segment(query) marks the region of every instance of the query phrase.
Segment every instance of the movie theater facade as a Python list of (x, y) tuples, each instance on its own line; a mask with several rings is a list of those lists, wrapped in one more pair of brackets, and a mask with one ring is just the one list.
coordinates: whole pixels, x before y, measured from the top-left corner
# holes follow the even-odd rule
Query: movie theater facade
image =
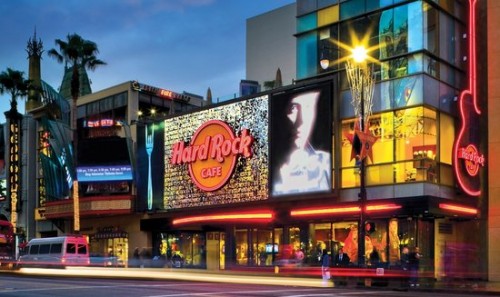
[[(275, 265), (320, 266), (318, 257), (323, 249), (334, 255), (341, 246), (350, 257), (352, 266), (370, 266), (370, 253), (378, 253), (379, 267), (398, 267), (403, 246), (419, 247), (422, 254), (420, 269), (437, 277), (480, 277), (487, 267), (484, 257), (486, 243), (483, 195), (486, 161), (483, 119), (478, 114), (484, 103), (477, 99), (474, 33), (462, 20), (472, 17), (466, 4), (457, 16), (425, 1), (404, 1), (400, 5), (377, 9), (375, 13), (366, 12), (358, 19), (334, 20), (319, 27), (321, 8), (298, 16), (298, 24), (316, 14), (316, 26), (297, 33), (299, 70), (311, 67), (300, 48), (314, 37), (318, 60), (325, 48), (320, 45), (327, 40), (342, 37), (346, 24), (359, 29), (365, 25), (376, 26), (376, 35), (389, 28), (388, 36), (405, 33), (406, 51), (398, 53), (395, 60), (390, 52), (378, 49), (375, 56), (383, 61), (373, 66), (376, 81), (371, 114), (365, 130), (371, 141), (366, 149), (363, 169), (355, 143), (357, 126), (343, 64), (333, 62), (326, 70), (315, 68), (319, 74), (287, 86), (157, 121), (138, 124), (137, 155), (137, 208), (148, 214), (141, 222), (141, 230), (151, 233), (154, 254), (180, 260), (182, 266), (213, 270), (237, 267), (271, 267)], [(449, 35), (457, 39), (456, 52), (448, 49), (440, 53), (454, 56), (442, 56), (430, 51), (427, 41), (447, 47), (438, 41)], [(364, 227), (366, 263), (358, 263), (358, 240), (361, 223)], [(437, 29), (430, 39), (431, 22), (438, 20), (442, 24), (455, 24), (456, 30)], [(463, 51), (472, 53), (465, 63), (459, 61)], [(341, 49), (333, 61), (348, 56)], [(406, 26), (394, 28), (400, 19), (404, 17)], [(360, 199), (360, 188), (366, 189), (366, 200)], [(344, 43), (354, 42), (345, 36)]]

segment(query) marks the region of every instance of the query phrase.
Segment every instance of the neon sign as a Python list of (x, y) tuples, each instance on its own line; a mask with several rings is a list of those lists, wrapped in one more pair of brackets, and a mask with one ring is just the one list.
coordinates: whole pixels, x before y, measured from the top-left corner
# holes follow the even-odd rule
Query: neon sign
[(170, 100), (177, 100), (187, 102), (189, 102), (191, 98), (190, 96), (184, 94), (180, 94), (172, 91), (155, 87), (140, 83), (136, 81), (132, 81), (132, 88), (137, 91), (146, 93)]
[(458, 136), (454, 145), (453, 158), (453, 164), (455, 175), (460, 186), (464, 192), (471, 196), (477, 196), (481, 195), (480, 182), (478, 174), (480, 167), (485, 167), (485, 156), (478, 150), (477, 143), (479, 143), (480, 131), (471, 131), (477, 127), (480, 120), (481, 111), (478, 105), (476, 67), (477, 69), (476, 54), (476, 41), (475, 12), (477, 0), (469, 0), (469, 58), (469, 66), (468, 89), (464, 90), (460, 95), (459, 102), (459, 110), (461, 121), (461, 125)]
[(170, 164), (175, 165), (189, 164), (189, 172), (192, 180), (199, 188), (205, 191), (214, 191), (219, 189), (226, 184), (232, 175), (239, 155), (247, 159), (253, 155), (251, 147), (254, 141), (248, 129), (242, 129), (240, 136), (236, 136), (231, 128), (224, 122), (217, 120), (209, 120), (199, 127), (192, 138), (191, 143), (187, 145), (182, 141), (173, 144), (171, 154)]
[(19, 196), (20, 184), (20, 134), (19, 123), (10, 123), (9, 128), (9, 145), (10, 149), (9, 156), (9, 194), (11, 201), (11, 223), (15, 229), (17, 225), (18, 215), (17, 217), (18, 209)]

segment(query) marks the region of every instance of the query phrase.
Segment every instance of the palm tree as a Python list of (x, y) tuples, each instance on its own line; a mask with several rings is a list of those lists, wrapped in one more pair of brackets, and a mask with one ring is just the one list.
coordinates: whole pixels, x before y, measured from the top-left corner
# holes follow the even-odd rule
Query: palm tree
[[(71, 89), (72, 102), (71, 111), (71, 128), (73, 132), (74, 156), (74, 161), (76, 161), (77, 137), (78, 139), (77, 128), (77, 103), (80, 93), (80, 69), (88, 69), (93, 71), (99, 66), (107, 64), (95, 56), (99, 53), (97, 44), (91, 41), (83, 39), (82, 37), (77, 34), (68, 34), (66, 42), (60, 39), (55, 40), (56, 45), (59, 47), (59, 51), (55, 49), (48, 50), (48, 55), (56, 59), (59, 63), (67, 65), (69, 64), (72, 68)], [(74, 164), (76, 167), (76, 162)]]
[(11, 69), (12, 68), (7, 68), (7, 70), (0, 73), (0, 94), (3, 94), (7, 92), (11, 94), (11, 98), (10, 102), (11, 106), (11, 111), (17, 114), (17, 97), (25, 97), (28, 93), (31, 84), (29, 80), (24, 78), (24, 72)]

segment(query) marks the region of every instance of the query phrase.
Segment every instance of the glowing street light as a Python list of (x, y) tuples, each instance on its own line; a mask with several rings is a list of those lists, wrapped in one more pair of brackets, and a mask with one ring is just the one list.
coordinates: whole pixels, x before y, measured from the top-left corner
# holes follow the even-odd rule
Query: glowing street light
[(374, 80), (371, 69), (367, 66), (368, 52), (366, 48), (362, 46), (357, 46), (351, 50), (351, 59), (347, 60), (346, 65), (346, 72), (351, 91), (353, 108), (356, 117), (359, 121), (359, 131), (355, 131), (354, 139), (358, 140), (353, 142), (353, 146), (357, 151), (357, 157), (359, 161), (360, 175), (360, 187), (359, 198), (360, 208), (358, 246), (358, 265), (363, 267), (366, 263), (365, 246), (365, 212), (367, 197), (365, 179), (365, 158), (369, 149), (371, 149), (371, 143), (365, 140), (370, 137), (366, 129), (372, 110), (372, 100), (373, 96)]

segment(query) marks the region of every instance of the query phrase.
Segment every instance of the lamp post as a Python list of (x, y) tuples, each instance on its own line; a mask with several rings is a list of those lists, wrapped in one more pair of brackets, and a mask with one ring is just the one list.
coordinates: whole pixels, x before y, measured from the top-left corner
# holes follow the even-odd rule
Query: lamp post
[(359, 130), (356, 130), (356, 121), (355, 124), (355, 131), (353, 147), (356, 151), (357, 158), (359, 162), (360, 182), (360, 190), (358, 195), (360, 207), (359, 223), (358, 228), (359, 232), (358, 237), (358, 266), (365, 266), (366, 262), (365, 243), (365, 229), (366, 213), (365, 215), (367, 197), (366, 186), (365, 160), (367, 151), (370, 149), (371, 144), (365, 140), (368, 133), (369, 118), (372, 110), (372, 104), (374, 81), (371, 69), (368, 66), (366, 60), (368, 56), (367, 51), (364, 47), (355, 47), (351, 53), (351, 58), (346, 63), (346, 72), (352, 96), (352, 103), (355, 115), (359, 123)]

